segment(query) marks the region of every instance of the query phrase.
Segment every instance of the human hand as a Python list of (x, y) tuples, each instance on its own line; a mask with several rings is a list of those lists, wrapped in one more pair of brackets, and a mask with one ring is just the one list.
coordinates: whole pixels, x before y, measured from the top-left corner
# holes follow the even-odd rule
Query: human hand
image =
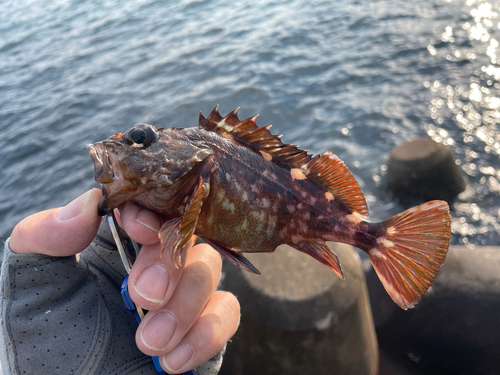
[(188, 246), (188, 255), (184, 267), (179, 269), (175, 267), (169, 254), (161, 254), (161, 247), (157, 233), (161, 225), (158, 215), (131, 202), (127, 202), (121, 207), (120, 220), (124, 229), (131, 238), (143, 245), (130, 273), (129, 280), (129, 294), (136, 304), (149, 311), (139, 326), (136, 335), (136, 342), (140, 350), (148, 355), (160, 357), (160, 364), (168, 373), (181, 373), (197, 366), (208, 360), (218, 352), (236, 331), (239, 322), (240, 308), (237, 299), (230, 293), (222, 291), (214, 291), (219, 282), (222, 264), (221, 257), (213, 248), (206, 244), (201, 244), (191, 248), (193, 240)]
[[(221, 260), (217, 252), (207, 245), (198, 245), (186, 250), (188, 254), (185, 266), (181, 269), (175, 268), (168, 253), (161, 257), (159, 241), (156, 233), (160, 225), (160, 220), (156, 214), (127, 201), (122, 208), (120, 217), (123, 227), (134, 240), (144, 245), (132, 269), (129, 279), (129, 293), (134, 302), (145, 309), (150, 310), (139, 326), (136, 335), (136, 342), (140, 350), (149, 355), (159, 356), (162, 367), (170, 373), (180, 373), (200, 365), (216, 354), (236, 331), (239, 319), (239, 303), (232, 294), (225, 292), (214, 292), (220, 278)], [(86, 248), (95, 236), (101, 220), (97, 213), (97, 206), (102, 193), (94, 188), (64, 207), (45, 211), (27, 217), (16, 226), (10, 238), (10, 249), (16, 253), (34, 253), (52, 256), (67, 256), (76, 254)]]

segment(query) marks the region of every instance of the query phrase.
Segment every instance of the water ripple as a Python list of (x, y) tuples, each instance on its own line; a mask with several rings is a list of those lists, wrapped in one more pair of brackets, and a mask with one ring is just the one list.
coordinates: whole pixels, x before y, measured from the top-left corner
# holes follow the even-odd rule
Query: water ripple
[(0, 193), (1, 237), (5, 239), (15, 223), (29, 213), (64, 204), (94, 184), (92, 165), (83, 145), (102, 139), (139, 121), (165, 126), (196, 126), (199, 110), (206, 114), (218, 103), (224, 113), (240, 106), (242, 118), (260, 113), (259, 124), (274, 124), (273, 132), (285, 134), (284, 141), (299, 144), (315, 153), (331, 150), (344, 159), (364, 189), (374, 219), (387, 217), (401, 209), (384, 190), (385, 163), (390, 150), (400, 142), (427, 134), (451, 146), (472, 183), (457, 204), (453, 240), (493, 244), (500, 236), (496, 222), (500, 181), (498, 161), (500, 139), (496, 130), (500, 108), (497, 54), (496, 3), (490, 1), (448, 2), (437, 0), (410, 2), (402, 0), (372, 1), (240, 1), (229, 3), (220, 0), (164, 2), (157, 0), (119, 1), (19, 0), (0, 3), (0, 139), (2, 182)]

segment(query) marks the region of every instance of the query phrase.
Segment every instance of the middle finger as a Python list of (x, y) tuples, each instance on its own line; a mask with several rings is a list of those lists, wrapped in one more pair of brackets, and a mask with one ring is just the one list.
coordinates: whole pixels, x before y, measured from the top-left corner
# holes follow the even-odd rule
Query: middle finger
[(180, 341), (198, 318), (203, 309), (219, 282), (222, 262), (218, 253), (208, 245), (202, 244), (191, 249), (179, 283), (171, 299), (159, 310), (149, 312), (139, 326), (136, 336), (136, 340), (140, 350), (149, 355), (161, 355), (173, 349)]

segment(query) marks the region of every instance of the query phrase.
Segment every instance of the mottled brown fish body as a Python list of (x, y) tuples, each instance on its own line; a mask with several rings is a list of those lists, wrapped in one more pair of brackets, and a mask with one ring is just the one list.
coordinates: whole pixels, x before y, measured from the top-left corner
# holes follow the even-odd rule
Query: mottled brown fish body
[(344, 242), (358, 247), (368, 253), (384, 286), (395, 302), (403, 308), (412, 307), (429, 287), (446, 255), (450, 233), (450, 221), (447, 203), (439, 201), (428, 202), (379, 223), (366, 222), (368, 211), (364, 197), (355, 179), (341, 160), (329, 152), (314, 157), (292, 145), (282, 143), (279, 136), (272, 135), (267, 127), (257, 127), (255, 117), (240, 121), (235, 110), (223, 118), (216, 109), (206, 118), (200, 115), (199, 128), (179, 129), (161, 129), (145, 124), (135, 125), (124, 134), (119, 133), (102, 142), (87, 146), (95, 166), (96, 181), (102, 184), (103, 198), (99, 206), (99, 213), (104, 214), (127, 200), (158, 212), (166, 221), (159, 233), (163, 250), (170, 252), (176, 264), (181, 265), (182, 248), (193, 234), (200, 236), (233, 263), (249, 271), (258, 272), (241, 252), (271, 252), (280, 244), (286, 243), (326, 264), (338, 275), (343, 278), (338, 257), (326, 246), (325, 241)]

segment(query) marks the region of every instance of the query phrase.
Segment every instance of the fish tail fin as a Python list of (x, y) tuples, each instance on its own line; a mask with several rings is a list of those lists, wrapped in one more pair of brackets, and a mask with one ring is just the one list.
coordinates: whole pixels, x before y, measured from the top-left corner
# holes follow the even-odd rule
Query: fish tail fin
[(446, 202), (440, 201), (431, 201), (407, 210), (380, 223), (373, 224), (381, 235), (375, 240), (375, 246), (367, 251), (375, 270), (385, 289), (394, 301), (403, 309), (412, 308), (429, 288), (445, 258), (448, 249), (451, 227), (449, 208)]

